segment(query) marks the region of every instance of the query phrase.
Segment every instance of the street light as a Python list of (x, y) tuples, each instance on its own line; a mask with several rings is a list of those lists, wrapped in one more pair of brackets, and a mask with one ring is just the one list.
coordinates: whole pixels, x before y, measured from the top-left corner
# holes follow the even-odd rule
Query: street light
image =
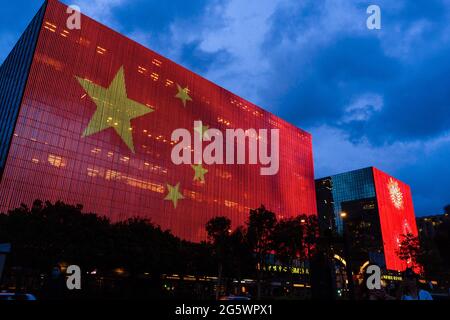
[(345, 212), (341, 212), (340, 215), (341, 218), (345, 219), (347, 217), (347, 213)]

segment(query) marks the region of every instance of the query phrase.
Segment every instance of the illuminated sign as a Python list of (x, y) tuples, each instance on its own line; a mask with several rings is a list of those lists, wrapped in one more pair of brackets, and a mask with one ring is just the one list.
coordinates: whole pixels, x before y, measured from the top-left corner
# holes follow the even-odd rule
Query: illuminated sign
[(272, 272), (287, 273), (297, 274), (302, 275), (309, 274), (309, 268), (301, 267), (290, 267), (279, 265), (269, 265), (267, 266), (263, 266), (261, 269), (264, 271)]

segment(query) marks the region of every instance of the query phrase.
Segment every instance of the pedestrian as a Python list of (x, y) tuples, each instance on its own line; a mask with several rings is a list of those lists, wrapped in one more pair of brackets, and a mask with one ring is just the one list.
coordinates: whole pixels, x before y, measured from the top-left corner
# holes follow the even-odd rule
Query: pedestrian
[(433, 300), (431, 294), (427, 291), (419, 288), (419, 275), (414, 272), (412, 268), (407, 268), (404, 273), (403, 277), (403, 281), (399, 288), (398, 297), (402, 300)]

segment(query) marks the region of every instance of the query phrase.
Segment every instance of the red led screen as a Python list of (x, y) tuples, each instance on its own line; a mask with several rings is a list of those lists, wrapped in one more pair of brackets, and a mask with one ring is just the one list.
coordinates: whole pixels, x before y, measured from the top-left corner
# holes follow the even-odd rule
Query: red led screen
[[(316, 213), (311, 136), (305, 132), (165, 58), (83, 15), (81, 30), (67, 30), (66, 25), (66, 5), (50, 0), (44, 19), (0, 188), (0, 209), (4, 211), (24, 203), (29, 204), (35, 199), (84, 204), (84, 210), (103, 214), (115, 221), (134, 216), (146, 217), (183, 238), (196, 241), (205, 239), (204, 225), (212, 216), (225, 215), (232, 219), (234, 226), (245, 223), (249, 209), (263, 204), (269, 209), (284, 217)], [(220, 129), (221, 133), (230, 128), (255, 129), (280, 129), (279, 154), (280, 161), (278, 175), (260, 176), (261, 165), (237, 165), (215, 164), (192, 168), (190, 164), (175, 165), (170, 156), (175, 145), (170, 136), (175, 129), (184, 128), (193, 133), (194, 120), (201, 120), (205, 127)]]
[(398, 180), (375, 168), (373, 168), (376, 193), (379, 210), (380, 221), (384, 246), (384, 250), (387, 269), (392, 270), (402, 271), (411, 263), (400, 260), (397, 255), (399, 244), (402, 239), (401, 235), (411, 233), (416, 236), (418, 235), (410, 187), (406, 184)]

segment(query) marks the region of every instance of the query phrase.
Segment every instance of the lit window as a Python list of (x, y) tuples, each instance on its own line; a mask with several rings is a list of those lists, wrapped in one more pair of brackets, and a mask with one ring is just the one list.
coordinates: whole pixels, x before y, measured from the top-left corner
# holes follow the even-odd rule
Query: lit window
[(48, 161), (51, 165), (55, 167), (60, 168), (65, 166), (65, 163), (62, 157), (50, 154), (48, 157)]
[(107, 51), (106, 49), (99, 46), (97, 46), (97, 53), (102, 54), (100, 55), (104, 55)]
[(152, 62), (153, 64), (159, 67), (163, 64), (162, 63), (161, 61), (157, 59), (153, 59)]
[(143, 67), (139, 66), (138, 67), (138, 72), (142, 74), (145, 74), (147, 71), (147, 69)]
[(95, 177), (98, 176), (99, 172), (100, 171), (92, 168), (87, 168), (88, 173), (86, 174), (91, 177)]
[(52, 32), (56, 32), (57, 26), (47, 21), (46, 20), (44, 27), (46, 29)]
[(69, 31), (65, 30), (64, 29), (62, 33), (59, 34), (63, 37), (68, 37), (69, 33)]
[(151, 77), (154, 81), (157, 81), (159, 79), (159, 75), (157, 73), (153, 73), (152, 72)]
[(90, 41), (89, 40), (82, 37), (81, 36), (77, 42), (79, 44), (86, 47), (90, 45)]

